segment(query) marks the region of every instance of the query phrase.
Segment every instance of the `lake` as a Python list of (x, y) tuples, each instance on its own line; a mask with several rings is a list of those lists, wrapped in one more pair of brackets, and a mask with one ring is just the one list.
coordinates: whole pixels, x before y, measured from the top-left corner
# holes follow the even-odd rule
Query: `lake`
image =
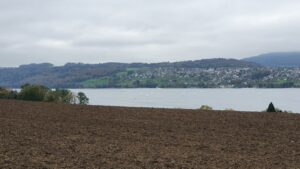
[(179, 108), (196, 109), (201, 107), (201, 105), (208, 105), (217, 110), (231, 109), (243, 111), (260, 111), (265, 110), (270, 102), (273, 102), (276, 107), (284, 110), (296, 112), (300, 112), (300, 89), (70, 89), (74, 92), (82, 91), (89, 97), (91, 105), (125, 106), (134, 107), (144, 107), (167, 108)]

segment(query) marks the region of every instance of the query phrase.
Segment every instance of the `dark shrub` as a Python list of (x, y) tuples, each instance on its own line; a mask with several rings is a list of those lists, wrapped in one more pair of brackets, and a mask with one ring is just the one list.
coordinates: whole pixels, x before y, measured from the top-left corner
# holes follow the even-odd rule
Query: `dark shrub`
[(59, 96), (59, 102), (66, 103), (75, 104), (76, 102), (76, 98), (73, 93), (69, 90), (65, 89), (56, 89), (56, 92)]
[(77, 98), (79, 102), (79, 104), (85, 105), (89, 103), (89, 98), (87, 98), (87, 97), (83, 92), (79, 92), (77, 96)]
[(76, 103), (76, 98), (73, 93), (69, 90), (65, 89), (56, 89), (53, 91), (49, 90), (45, 97), (45, 101), (50, 102), (69, 103), (74, 104)]
[(46, 95), (49, 90), (47, 87), (39, 85), (31, 85), (27, 84), (22, 86), (21, 90), (18, 95), (18, 98), (22, 100), (35, 101), (43, 101)]
[(276, 112), (276, 110), (272, 102), (271, 102), (268, 107), (267, 110), (267, 112)]
[(9, 89), (1, 88), (0, 86), (0, 99), (17, 99), (17, 92)]

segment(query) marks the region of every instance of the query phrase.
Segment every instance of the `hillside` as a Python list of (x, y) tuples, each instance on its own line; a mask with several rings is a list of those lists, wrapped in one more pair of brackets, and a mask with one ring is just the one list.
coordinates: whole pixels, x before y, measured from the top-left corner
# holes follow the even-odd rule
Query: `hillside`
[[(172, 71), (176, 69), (186, 69), (190, 70), (197, 69), (220, 68), (255, 68), (260, 66), (249, 62), (232, 59), (206, 59), (204, 60), (179, 62), (171, 63), (167, 62), (150, 64), (142, 63), (134, 63), (130, 64), (122, 63), (88, 64), (78, 64), (70, 63), (63, 66), (54, 66), (48, 63), (40, 64), (21, 65), (19, 68), (4, 68), (0, 69), (0, 86), (17, 88), (26, 83), (40, 84), (55, 88), (65, 87), (69, 88), (84, 87), (93, 87), (93, 85), (87, 86), (85, 85), (99, 79), (103, 79), (95, 87), (117, 87), (119, 86), (110, 86), (100, 85), (108, 81), (104, 79), (118, 80), (120, 76), (129, 73), (135, 73), (135, 71), (152, 71), (158, 69), (173, 69)], [(143, 87), (149, 87), (154, 86), (150, 82)], [(126, 87), (126, 84), (121, 84), (119, 87)]]
[(224, 111), (212, 111), (190, 110), (110, 107), (90, 106), (82, 106), (6, 100), (0, 100), (0, 168), (133, 168), (229, 168), (241, 168), (245, 169), (262, 168), (280, 169), (285, 168), (298, 168), (300, 164), (300, 118), (299, 114), (242, 112)]
[(142, 63), (114, 63), (92, 64), (81, 64), (69, 63), (63, 66), (54, 66), (48, 63), (38, 64), (22, 65), (16, 68), (4, 68), (0, 69), (0, 87), (18, 88), (22, 85), (27, 83), (44, 85), (53, 88), (225, 88), (300, 88), (300, 67), (263, 67), (258, 64), (246, 61), (233, 59), (218, 59), (207, 59), (194, 61), (151, 63), (152, 64)]
[(268, 53), (244, 59), (246, 61), (253, 62), (264, 66), (271, 67), (300, 67), (300, 52), (279, 52), (277, 53)]

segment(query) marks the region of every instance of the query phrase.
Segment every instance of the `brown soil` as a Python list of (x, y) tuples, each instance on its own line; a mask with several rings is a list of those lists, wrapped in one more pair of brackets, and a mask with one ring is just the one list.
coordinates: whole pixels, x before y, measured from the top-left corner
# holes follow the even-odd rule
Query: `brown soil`
[(87, 106), (82, 106), (31, 102), (0, 100), (0, 168), (138, 168), (218, 168), (267, 169), (286, 168), (295, 169), (300, 168), (300, 115), (292, 114), (219, 111), (184, 110), (176, 109), (157, 109)]

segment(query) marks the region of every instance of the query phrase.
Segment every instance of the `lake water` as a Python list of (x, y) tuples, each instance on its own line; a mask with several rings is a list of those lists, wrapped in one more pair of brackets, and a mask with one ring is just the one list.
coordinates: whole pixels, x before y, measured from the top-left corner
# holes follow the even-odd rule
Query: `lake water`
[(201, 107), (201, 105), (208, 105), (217, 110), (231, 109), (245, 111), (261, 111), (267, 108), (269, 103), (273, 102), (275, 106), (281, 109), (300, 113), (300, 89), (70, 89), (74, 92), (82, 91), (89, 97), (91, 105), (127, 106), (132, 107), (146, 107), (169, 108), (179, 108), (196, 109)]

